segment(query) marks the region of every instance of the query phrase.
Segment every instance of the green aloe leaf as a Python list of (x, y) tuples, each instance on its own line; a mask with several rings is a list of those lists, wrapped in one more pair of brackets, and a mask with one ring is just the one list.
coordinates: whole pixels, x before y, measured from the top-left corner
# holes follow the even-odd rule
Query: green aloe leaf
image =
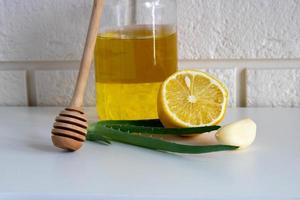
[(122, 131), (107, 127), (100, 123), (96, 123), (89, 127), (87, 136), (87, 140), (92, 141), (102, 141), (103, 139), (125, 143), (150, 149), (162, 151), (181, 153), (195, 154), (212, 152), (219, 151), (233, 150), (239, 148), (235, 146), (223, 145), (196, 146), (175, 143), (154, 138), (150, 138), (143, 135), (132, 134), (128, 131)]
[(139, 121), (101, 121), (97, 123), (100, 124), (100, 125), (122, 131), (133, 133), (157, 134), (183, 135), (198, 134), (199, 134), (208, 132), (216, 130), (220, 128), (220, 126), (207, 126), (203, 127), (183, 128), (164, 128), (161, 124), (161, 123), (156, 120), (141, 120)]
[(128, 125), (137, 126), (154, 127), (164, 127), (160, 121), (159, 119), (150, 119), (148, 120), (113, 120), (99, 121), (98, 123), (106, 125)]
[[(86, 137), (88, 140), (88, 138), (90, 135), (90, 133), (92, 133), (96, 131), (96, 129), (97, 123), (93, 123), (89, 125), (88, 128), (88, 133)], [(111, 142), (106, 138), (100, 134), (98, 134), (97, 137), (97, 141), (100, 141), (106, 144), (111, 144)]]

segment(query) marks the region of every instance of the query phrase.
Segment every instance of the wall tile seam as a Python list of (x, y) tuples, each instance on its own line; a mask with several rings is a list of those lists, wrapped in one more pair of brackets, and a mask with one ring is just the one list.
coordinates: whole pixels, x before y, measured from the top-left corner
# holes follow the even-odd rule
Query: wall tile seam
[[(300, 68), (300, 59), (289, 60), (284, 60), (280, 59), (276, 60), (260, 60), (256, 59), (250, 60), (219, 60), (211, 59), (209, 60), (179, 60), (179, 67), (182, 65), (194, 65), (200, 68), (205, 68), (203, 65), (199, 67), (199, 63), (206, 63), (206, 65), (218, 64), (218, 67), (213, 66), (209, 68), (216, 68), (220, 69), (233, 68), (227, 65), (231, 65), (237, 68), (265, 69), (281, 68), (285, 69), (294, 68)], [(80, 61), (39, 61), (17, 62), (0, 62), (0, 70), (49, 70), (72, 69), (79, 69)], [(285, 67), (277, 66), (281, 64), (284, 65), (294, 65), (291, 67)], [(246, 65), (251, 65), (251, 67), (244, 66)], [(262, 68), (261, 65), (266, 65)], [(197, 67), (192, 67), (195, 68)]]
[(292, 70), (298, 70), (300, 69), (300, 65), (299, 67), (276, 67), (270, 68), (272, 67), (268, 68), (260, 68), (248, 67), (244, 69), (249, 70), (254, 70), (261, 71), (265, 71), (270, 70), (268, 71), (275, 70), (283, 70), (287, 71)]
[[(221, 70), (228, 69), (234, 69), (235, 71), (236, 76), (234, 78), (236, 79), (235, 84), (235, 94), (234, 94), (237, 99), (238, 97), (239, 92), (237, 86), (239, 84), (241, 84), (241, 81), (239, 78), (239, 73), (236, 69), (238, 68), (223, 68), (213, 67), (211, 68), (218, 69), (223, 69)], [(253, 68), (242, 68), (242, 70), (258, 70), (256, 71), (265, 70), (294, 70), (299, 68), (295, 68), (289, 67), (290, 68), (285, 68), (279, 67), (281, 68), (259, 68), (261, 69)], [(27, 99), (30, 99), (29, 94), (30, 91), (28, 81), (29, 77), (28, 76), (29, 70), (9, 70), (5, 69), (7, 70), (0, 70), (3, 71), (25, 71), (26, 75), (26, 79), (27, 87), (26, 85), (27, 91), (26, 90), (27, 95)], [(247, 84), (248, 76), (247, 72), (244, 80), (241, 80), (244, 81), (246, 82), (245, 85)], [(247, 101), (247, 86), (245, 89), (246, 96), (244, 97)], [(42, 71), (52, 71), (52, 69), (43, 69)], [(77, 70), (75, 69), (60, 69), (63, 70)], [(238, 104), (238, 98), (236, 102)], [(31, 105), (30, 102), (29, 100), (29, 105)], [(233, 105), (233, 106), (237, 106), (238, 105)], [(241, 70), (241, 68), (238, 69)], [(35, 71), (34, 69), (33, 71)], [(38, 70), (40, 71), (42, 70)]]
[[(188, 59), (184, 59), (180, 58), (179, 61), (182, 62), (232, 62), (236, 61), (237, 62), (241, 61), (250, 62), (258, 62), (256, 61), (265, 62), (270, 62), (275, 61), (273, 62), (280, 61), (293, 61), (300, 62), (300, 57), (294, 58), (262, 58), (256, 57), (258, 58), (202, 58)], [(80, 60), (76, 60), (70, 59), (72, 60), (62, 59), (57, 59), (47, 60), (43, 59), (39, 60), (34, 59), (22, 60), (1, 60), (0, 58), (0, 65), (2, 64), (13, 63), (11, 64), (26, 63), (50, 63), (75, 62), (80, 62)]]
[[(220, 69), (220, 76), (221, 74), (228, 75), (226, 72), (228, 70), (232, 72), (229, 75), (229, 81), (230, 79), (232, 80), (232, 84), (230, 84), (231, 87), (229, 89), (231, 94), (233, 98), (232, 100), (231, 107), (236, 107), (237, 103), (236, 98), (237, 98), (236, 89), (236, 78), (235, 76), (236, 72), (235, 68), (229, 68), (229, 67), (226, 69)], [(51, 73), (52, 71), (59, 72), (59, 71), (66, 72), (76, 71), (79, 69), (63, 69), (61, 70), (36, 70), (36, 72), (44, 72), (42, 73), (49, 71)], [(204, 71), (208, 71), (212, 68), (206, 68), (206, 70)], [(214, 68), (213, 70), (219, 70), (218, 68)], [(223, 70), (226, 73), (222, 73)], [(37, 102), (37, 99), (34, 101)], [(214, 71), (210, 72), (213, 73), (213, 72)], [(34, 92), (37, 93), (37, 92), (38, 91)], [(92, 79), (91, 77), (90, 79)]]
[[(300, 57), (298, 58), (265, 58), (245, 58), (241, 59), (235, 58), (224, 58), (220, 59), (218, 58), (214, 58), (204, 59), (206, 58), (200, 59), (202, 58), (196, 59), (179, 59), (179, 61), (186, 62), (208, 61), (251, 61), (270, 61), (300, 61)], [(1, 64), (1, 60), (0, 62)]]
[[(273, 65), (275, 66), (259, 67), (261, 66), (252, 67), (254, 66), (248, 67), (240, 65), (242, 66), (237, 65), (239, 64), (231, 65), (234, 67), (223, 66), (225, 67), (220, 66), (220, 65), (216, 67), (214, 66), (205, 67), (205, 66), (185, 67), (179, 67), (180, 71), (182, 69), (207, 69), (215, 69), (222, 70), (231, 69), (235, 68), (239, 70), (271, 70), (276, 69), (281, 70), (285, 70), (300, 69), (300, 62), (299, 65), (291, 66), (293, 67), (284, 67)], [(2, 67), (0, 63), (0, 71), (18, 71), (22, 70), (27, 71), (33, 70), (31, 71), (47, 71), (66, 70), (79, 70), (79, 67), (74, 66), (52, 67), (27, 67), (18, 66), (14, 67)], [(93, 67), (90, 68), (93, 69)]]

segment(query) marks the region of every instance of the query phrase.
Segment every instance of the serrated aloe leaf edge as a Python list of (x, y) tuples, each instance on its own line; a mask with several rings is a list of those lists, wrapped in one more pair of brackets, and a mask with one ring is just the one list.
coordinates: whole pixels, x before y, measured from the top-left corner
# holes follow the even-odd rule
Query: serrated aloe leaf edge
[(106, 127), (111, 128), (122, 131), (133, 133), (157, 134), (181, 135), (185, 135), (198, 134), (205, 133), (216, 130), (220, 128), (220, 126), (207, 126), (203, 127), (183, 128), (164, 128), (160, 122), (159, 120), (140, 120), (136, 121), (101, 121), (97, 123), (101, 125)]
[(100, 121), (97, 123), (108, 125), (127, 125), (138, 126), (155, 127), (159, 127), (163, 128), (164, 127), (160, 120), (158, 119), (149, 119), (147, 120), (106, 120)]

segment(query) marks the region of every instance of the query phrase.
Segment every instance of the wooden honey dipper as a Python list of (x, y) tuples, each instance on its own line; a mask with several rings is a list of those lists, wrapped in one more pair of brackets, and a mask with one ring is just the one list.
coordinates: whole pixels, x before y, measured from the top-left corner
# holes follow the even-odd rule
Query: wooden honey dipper
[(86, 87), (89, 75), (90, 67), (92, 63), (94, 50), (99, 26), (103, 8), (104, 0), (94, 0), (94, 2), (91, 16), (88, 31), (84, 50), (83, 55), (81, 60), (80, 69), (78, 76), (76, 85), (73, 97), (68, 107), (63, 110), (55, 120), (52, 131), (52, 141), (55, 146), (59, 148), (71, 151), (75, 151), (79, 149), (82, 145), (86, 138), (88, 124), (87, 122), (87, 118), (83, 111), (83, 100)]

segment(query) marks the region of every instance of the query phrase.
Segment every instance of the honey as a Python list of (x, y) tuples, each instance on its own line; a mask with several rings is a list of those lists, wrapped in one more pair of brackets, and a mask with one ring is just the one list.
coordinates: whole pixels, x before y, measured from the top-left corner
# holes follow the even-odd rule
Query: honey
[(127, 26), (117, 30), (113, 30), (102, 33), (98, 35), (95, 50), (95, 65), (96, 87), (96, 98), (97, 112), (100, 120), (126, 120), (149, 119), (157, 118), (157, 96), (160, 85), (170, 75), (177, 71), (177, 36), (175, 28), (167, 25), (154, 26), (140, 25)]

